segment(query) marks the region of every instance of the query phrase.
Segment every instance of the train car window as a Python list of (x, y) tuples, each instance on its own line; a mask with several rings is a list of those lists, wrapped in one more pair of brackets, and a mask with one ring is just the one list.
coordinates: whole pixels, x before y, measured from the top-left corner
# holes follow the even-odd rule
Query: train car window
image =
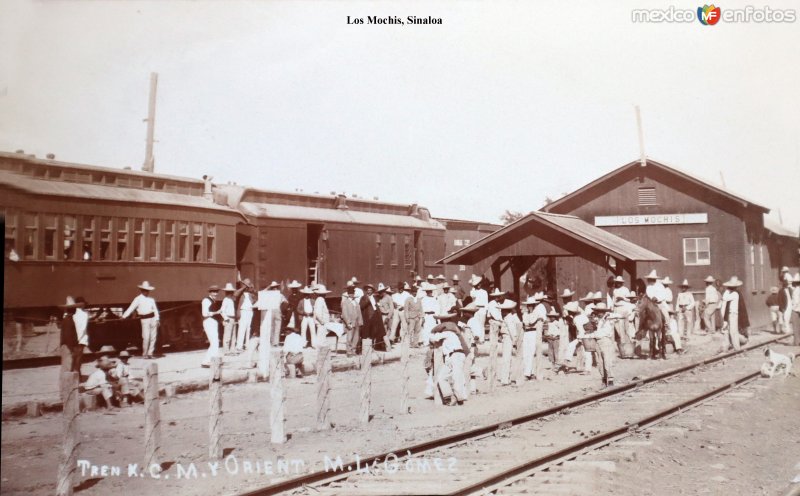
[(215, 260), (215, 250), (216, 242), (215, 244), (216, 234), (216, 226), (213, 224), (206, 224), (206, 255), (207, 261), (212, 262)]
[(81, 220), (82, 222), (82, 248), (81, 259), (85, 261), (91, 261), (95, 252), (94, 246), (95, 224), (95, 218), (91, 216), (83, 216)]
[(17, 215), (6, 210), (4, 215), (5, 229), (5, 234), (4, 253), (6, 259), (10, 259), (14, 261), (18, 261), (19, 257), (17, 250)]
[(413, 252), (411, 244), (409, 235), (404, 235), (404, 265), (408, 267), (412, 265), (413, 256)]
[(99, 260), (110, 260), (110, 250), (112, 235), (112, 221), (110, 217), (100, 217), (99, 220), (100, 237), (99, 250)]
[(65, 260), (73, 260), (75, 257), (76, 231), (76, 216), (65, 215), (63, 218), (63, 252)]
[(174, 259), (175, 221), (170, 220), (164, 220), (164, 259), (172, 262), (175, 258)]
[(192, 255), (192, 261), (198, 262), (201, 261), (202, 251), (202, 224), (198, 223), (193, 223), (193, 232)]
[(133, 249), (133, 256), (134, 260), (143, 260), (144, 254), (144, 219), (134, 219)]
[(45, 259), (56, 259), (56, 248), (57, 240), (56, 242), (57, 226), (57, 216), (53, 214), (43, 214), (44, 239), (43, 250)]
[(128, 251), (129, 239), (130, 233), (129, 235), (130, 222), (128, 218), (117, 219), (117, 260), (128, 260), (129, 258)]
[(23, 218), (24, 225), (23, 244), (23, 256), (27, 259), (34, 259), (37, 255), (36, 250), (37, 246), (38, 228), (38, 220), (35, 214), (24, 213)]
[(189, 230), (189, 226), (187, 222), (179, 222), (179, 236), (180, 258), (181, 261), (188, 261)]
[(149, 252), (149, 256), (150, 260), (160, 260), (160, 227), (161, 221), (153, 219), (149, 220), (150, 227)]
[(377, 266), (383, 266), (382, 245), (382, 238), (381, 234), (376, 234), (375, 247), (376, 252), (375, 261)]
[(398, 255), (397, 248), (396, 235), (392, 234), (390, 240), (391, 255), (390, 262), (392, 266), (396, 267), (398, 264)]

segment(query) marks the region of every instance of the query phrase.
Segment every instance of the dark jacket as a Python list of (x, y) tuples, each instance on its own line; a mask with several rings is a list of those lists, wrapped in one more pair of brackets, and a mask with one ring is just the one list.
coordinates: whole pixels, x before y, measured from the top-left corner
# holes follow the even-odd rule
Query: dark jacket
[(78, 343), (77, 333), (73, 318), (73, 314), (69, 313), (64, 315), (61, 325), (61, 345), (66, 345), (70, 347), (75, 347)]
[[(778, 301), (779, 311), (784, 312), (790, 307), (792, 303), (790, 293), (791, 295), (792, 288), (780, 287), (778, 295)], [(790, 294), (787, 296), (787, 289)]]

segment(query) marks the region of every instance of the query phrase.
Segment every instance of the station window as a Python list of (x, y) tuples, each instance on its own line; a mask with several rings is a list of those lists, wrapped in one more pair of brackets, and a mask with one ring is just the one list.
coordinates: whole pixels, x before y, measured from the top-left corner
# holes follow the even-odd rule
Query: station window
[(56, 239), (57, 229), (57, 216), (53, 214), (43, 214), (44, 239), (43, 250), (45, 259), (56, 259), (56, 247), (57, 243)]
[(63, 248), (64, 260), (74, 260), (76, 249), (75, 250), (77, 229), (76, 224), (76, 216), (66, 215), (63, 218)]
[(17, 215), (6, 211), (4, 216), (5, 228), (5, 235), (4, 250), (5, 258), (18, 259), (19, 255), (17, 252), (17, 246), (16, 242), (17, 238)]
[(198, 223), (192, 223), (193, 230), (192, 253), (192, 261), (198, 262), (201, 261), (202, 243), (202, 224)]
[(216, 226), (213, 224), (206, 224), (206, 257), (208, 262), (213, 262), (215, 258), (216, 236)]
[(376, 251), (375, 260), (377, 266), (383, 266), (382, 247), (382, 241), (381, 234), (376, 234), (375, 243), (375, 253)]
[(82, 219), (82, 231), (83, 235), (82, 240), (82, 251), (81, 256), (83, 261), (90, 261), (93, 259), (94, 249), (95, 217), (85, 216)]
[(130, 223), (128, 218), (119, 218), (117, 221), (117, 235), (116, 256), (116, 260), (127, 260), (128, 258), (129, 231)]
[(38, 220), (36, 215), (27, 213), (23, 215), (24, 230), (23, 235), (23, 256), (27, 259), (32, 259), (36, 257), (36, 250), (38, 231)]
[(683, 238), (684, 265), (711, 265), (710, 254), (710, 238)]
[(179, 255), (181, 261), (189, 261), (188, 255), (189, 241), (189, 224), (186, 222), (179, 222)]
[(159, 260), (160, 246), (160, 227), (161, 221), (153, 219), (149, 220), (150, 233), (149, 240), (149, 256), (150, 260)]
[(133, 249), (133, 254), (134, 260), (143, 260), (144, 254), (144, 219), (134, 219)]
[(390, 262), (392, 266), (398, 266), (398, 256), (396, 239), (396, 235), (392, 234), (390, 239), (391, 257)]
[(171, 261), (175, 259), (174, 258), (175, 222), (171, 220), (165, 220), (164, 223), (164, 256), (165, 260)]
[(99, 220), (100, 237), (99, 248), (99, 260), (110, 260), (111, 251), (110, 253), (112, 234), (112, 221), (110, 217), (100, 217)]
[(413, 258), (413, 251), (411, 246), (410, 239), (409, 235), (404, 235), (404, 262), (405, 266), (411, 266)]

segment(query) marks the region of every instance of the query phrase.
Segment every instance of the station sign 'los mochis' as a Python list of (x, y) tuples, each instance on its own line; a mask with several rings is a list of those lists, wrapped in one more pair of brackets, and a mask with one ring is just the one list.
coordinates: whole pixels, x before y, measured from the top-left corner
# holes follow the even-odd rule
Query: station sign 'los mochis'
[(708, 218), (707, 213), (678, 213), (674, 214), (650, 214), (642, 215), (638, 214), (630, 215), (602, 216), (595, 216), (594, 221), (594, 225), (599, 227), (610, 226), (615, 226), (660, 225), (683, 224), (704, 224), (708, 223)]

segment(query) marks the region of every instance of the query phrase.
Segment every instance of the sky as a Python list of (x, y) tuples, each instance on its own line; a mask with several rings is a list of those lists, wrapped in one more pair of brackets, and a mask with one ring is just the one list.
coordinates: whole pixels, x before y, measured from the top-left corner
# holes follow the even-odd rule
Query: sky
[[(232, 181), (265, 189), (345, 194), (428, 207), (434, 216), (496, 222), (506, 209), (527, 212), (640, 156), (634, 106), (641, 107), (646, 155), (719, 183), (772, 209), (771, 217), (794, 230), (800, 228), (800, 22), (788, 23), (633, 23), (631, 9), (666, 8), (670, 3), (655, 1), (426, 1), (422, 2), (266, 1), (3, 0), (0, 4), (0, 150), (55, 155), (58, 160), (106, 166), (140, 168), (144, 159), (149, 76), (158, 73), (155, 157), (156, 172), (197, 178), (209, 173), (218, 182)], [(354, 25), (346, 19), (371, 16), (441, 17), (442, 25)], [(720, 3), (721, 8), (797, 9), (793, 1)], [(674, 8), (696, 10), (699, 4), (675, 0)]]

